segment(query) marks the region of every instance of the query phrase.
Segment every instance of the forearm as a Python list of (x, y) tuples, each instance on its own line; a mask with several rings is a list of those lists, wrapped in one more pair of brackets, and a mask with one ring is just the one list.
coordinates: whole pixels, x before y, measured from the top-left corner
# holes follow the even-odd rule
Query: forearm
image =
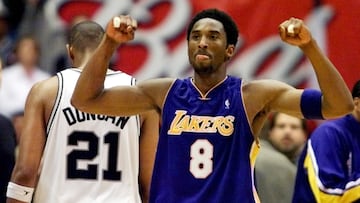
[(337, 117), (350, 112), (353, 108), (353, 104), (351, 95), (344, 80), (336, 68), (326, 56), (322, 53), (315, 40), (311, 40), (310, 42), (305, 45), (300, 47), (305, 55), (306, 55), (312, 64), (321, 90), (323, 95), (322, 107), (323, 117), (328, 118)]
[(24, 172), (24, 170), (19, 170), (19, 167), (16, 166), (14, 172), (10, 181), (8, 184), (7, 189), (7, 203), (15, 203), (26, 202), (31, 201), (33, 194), (36, 182), (36, 175), (38, 173)]
[(97, 98), (102, 92), (104, 87), (104, 82), (110, 59), (111, 59), (112, 55), (118, 46), (116, 42), (109, 38), (105, 35), (102, 41), (99, 46), (95, 51), (92, 56), (86, 64), (77, 82), (71, 101), (74, 106), (80, 109), (87, 105), (86, 104), (92, 100)]

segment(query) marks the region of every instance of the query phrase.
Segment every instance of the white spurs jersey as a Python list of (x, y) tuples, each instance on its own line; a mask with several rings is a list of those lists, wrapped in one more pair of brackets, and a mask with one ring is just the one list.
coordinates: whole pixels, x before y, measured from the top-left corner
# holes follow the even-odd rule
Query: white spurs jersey
[[(80, 112), (71, 105), (70, 101), (74, 88), (82, 70), (72, 68), (62, 71), (57, 74), (59, 84), (57, 96), (47, 127), (47, 140), (42, 159), (42, 163), (39, 172), (39, 179), (34, 196), (34, 203), (112, 203), (127, 202), (132, 203), (141, 202), (139, 194), (138, 178), (139, 160), (139, 147), (140, 123), (138, 115), (129, 117), (98, 115)], [(107, 74), (105, 82), (105, 88), (120, 85), (134, 85), (136, 80), (132, 77), (122, 72), (112, 72)]]

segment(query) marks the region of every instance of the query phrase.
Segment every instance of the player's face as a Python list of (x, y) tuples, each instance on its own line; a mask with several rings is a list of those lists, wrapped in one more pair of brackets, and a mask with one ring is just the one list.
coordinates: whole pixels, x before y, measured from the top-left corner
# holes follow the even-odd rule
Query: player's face
[(193, 27), (190, 33), (188, 44), (188, 55), (190, 63), (193, 67), (196, 73), (212, 73), (217, 71), (219, 67), (223, 65), (229, 57), (226, 35), (222, 23), (216, 20), (209, 18), (203, 18), (196, 22)]
[(302, 123), (301, 119), (284, 114), (279, 113), (276, 118), (273, 129), (269, 133), (269, 139), (275, 148), (281, 152), (291, 156), (295, 154), (300, 152), (306, 140), (306, 133), (302, 127)]
[(17, 51), (17, 56), (19, 61), (27, 67), (35, 67), (35, 66), (37, 63), (39, 55), (38, 51), (36, 47), (36, 43), (33, 39), (27, 38), (26, 39), (22, 39), (22, 40), (20, 43), (19, 48)]

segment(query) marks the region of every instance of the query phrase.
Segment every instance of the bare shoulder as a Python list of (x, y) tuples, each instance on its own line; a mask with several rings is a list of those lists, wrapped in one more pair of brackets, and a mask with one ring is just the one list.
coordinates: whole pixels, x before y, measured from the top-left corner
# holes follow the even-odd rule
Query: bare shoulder
[(244, 82), (243, 85), (242, 90), (245, 98), (248, 98), (252, 100), (255, 99), (259, 100), (257, 99), (263, 100), (261, 99), (271, 98), (275, 97), (285, 91), (295, 89), (295, 88), (283, 82), (275, 80), (267, 79), (263, 79), (261, 80), (255, 80), (248, 82)]
[(267, 79), (263, 79), (259, 80), (255, 80), (243, 83), (242, 90), (243, 97), (246, 110), (248, 114), (250, 120), (254, 120), (256, 116), (262, 115), (266, 115), (273, 110), (271, 104), (274, 100), (280, 96), (284, 91), (295, 89), (291, 86), (283, 82), (275, 80)]
[(244, 83), (242, 89), (243, 93), (244, 103), (250, 119), (254, 119), (260, 115), (266, 115), (272, 111), (277, 111), (287, 113), (293, 115), (299, 115), (300, 98), (303, 90), (301, 89), (297, 89), (283, 82), (275, 80), (255, 80), (247, 83)]
[(138, 83), (138, 86), (144, 88), (150, 88), (150, 89), (154, 88), (158, 88), (167, 90), (173, 84), (176, 79), (172, 78), (157, 78), (153, 79), (145, 80), (143, 81)]
[(27, 100), (28, 105), (32, 106), (28, 108), (35, 108), (44, 110), (44, 114), (48, 117), (55, 101), (58, 89), (58, 80), (56, 76), (54, 76), (50, 78), (36, 83), (32, 87), (28, 96), (28, 102)]
[(39, 99), (43, 101), (50, 100), (54, 97), (51, 96), (55, 96), (57, 92), (58, 86), (58, 80), (56, 76), (54, 76), (50, 78), (39, 82), (35, 83), (31, 89), (30, 93), (32, 96), (36, 96)]
[(244, 82), (243, 87), (248, 89), (262, 91), (280, 91), (285, 90), (290, 88), (293, 89), (293, 87), (281, 81), (269, 79), (259, 79), (261, 80), (246, 81)]
[(155, 101), (159, 108), (160, 107), (161, 107), (166, 96), (170, 88), (175, 81), (177, 79), (171, 78), (155, 78), (157, 79), (152, 79), (146, 80), (139, 82), (137, 86), (149, 97), (154, 101)]

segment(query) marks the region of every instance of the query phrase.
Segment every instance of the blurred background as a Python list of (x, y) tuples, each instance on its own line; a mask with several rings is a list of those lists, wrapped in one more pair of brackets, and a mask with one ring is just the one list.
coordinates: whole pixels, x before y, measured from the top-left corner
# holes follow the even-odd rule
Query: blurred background
[[(66, 33), (70, 25), (85, 19), (92, 19), (104, 26), (113, 15), (128, 14), (138, 20), (139, 26), (135, 40), (129, 44), (120, 48), (113, 58), (112, 68), (121, 70), (134, 75), (140, 80), (151, 78), (168, 76), (175, 77), (185, 77), (191, 74), (191, 69), (188, 64), (185, 34), (188, 22), (195, 13), (203, 9), (213, 7), (227, 11), (236, 21), (240, 31), (240, 36), (237, 54), (228, 66), (229, 73), (236, 75), (248, 80), (260, 78), (269, 78), (281, 80), (295, 86), (302, 87), (316, 87), (314, 80), (314, 74), (311, 67), (298, 49), (282, 43), (278, 35), (278, 24), (292, 16), (303, 19), (309, 27), (323, 50), (331, 59), (345, 79), (349, 87), (360, 77), (360, 24), (356, 21), (360, 14), (360, 0), (341, 1), (337, 0), (275, 0), (209, 0), (205, 1), (193, 0), (121, 0), (66, 0), (1, 0), (0, 13), (8, 25), (6, 33), (2, 31), (1, 56), (5, 68), (16, 60), (11, 51), (11, 43), (24, 34), (34, 35), (40, 45), (39, 67), (51, 74), (63, 69), (69, 65), (65, 50), (66, 38)], [(8, 39), (8, 44), (3, 44), (4, 39)]]

